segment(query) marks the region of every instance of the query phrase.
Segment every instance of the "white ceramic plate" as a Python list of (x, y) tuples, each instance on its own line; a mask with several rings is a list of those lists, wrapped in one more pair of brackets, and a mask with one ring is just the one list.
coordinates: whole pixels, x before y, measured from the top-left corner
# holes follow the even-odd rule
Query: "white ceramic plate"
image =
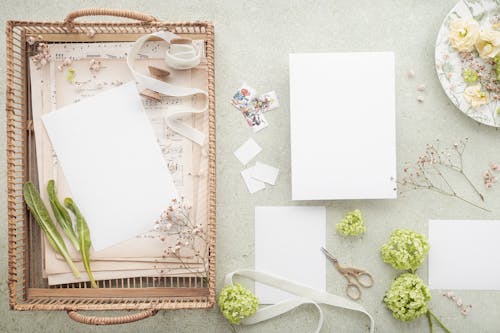
[(500, 101), (491, 101), (477, 109), (472, 108), (468, 102), (463, 97), (463, 92), (467, 86), (462, 77), (462, 64), (458, 52), (450, 46), (448, 38), (449, 31), (448, 27), (450, 22), (457, 18), (474, 18), (479, 24), (481, 28), (490, 27), (494, 17), (500, 15), (500, 0), (460, 0), (455, 6), (447, 15), (442, 24), (437, 37), (435, 52), (435, 65), (438, 76), (442, 86), (445, 92), (449, 98), (458, 109), (477, 122), (496, 127), (500, 127), (500, 115), (497, 114), (497, 109), (500, 105)]

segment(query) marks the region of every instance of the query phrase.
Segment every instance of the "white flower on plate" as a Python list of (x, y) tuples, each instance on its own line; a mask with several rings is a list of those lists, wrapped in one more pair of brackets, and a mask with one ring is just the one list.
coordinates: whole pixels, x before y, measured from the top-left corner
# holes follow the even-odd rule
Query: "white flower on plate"
[(461, 52), (472, 51), (477, 40), (479, 36), (479, 24), (473, 19), (463, 20), (465, 19), (456, 19), (450, 23), (449, 28), (449, 39), (452, 47), (456, 49)]
[(487, 93), (481, 90), (481, 86), (482, 85), (478, 84), (476, 85), (467, 87), (464, 92), (463, 94), (464, 98), (474, 109), (478, 109), (481, 106), (488, 103), (488, 97)]
[(496, 55), (500, 53), (500, 31), (497, 31), (489, 29), (481, 30), (480, 35), (476, 42), (476, 48), (481, 58), (492, 58), (496, 56)]

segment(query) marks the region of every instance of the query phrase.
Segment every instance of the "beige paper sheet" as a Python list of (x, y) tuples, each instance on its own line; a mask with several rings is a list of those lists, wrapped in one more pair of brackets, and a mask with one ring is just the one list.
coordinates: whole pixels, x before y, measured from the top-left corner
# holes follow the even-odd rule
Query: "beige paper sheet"
[[(40, 118), (42, 114), (53, 111), (58, 107), (74, 102), (81, 98), (95, 94), (96, 82), (103, 86), (98, 92), (113, 86), (114, 82), (131, 80), (130, 74), (123, 59), (102, 59), (103, 70), (93, 77), (87, 67), (89, 59), (72, 62), (77, 74), (75, 78), (76, 82), (86, 82), (77, 89), (66, 81), (67, 70), (60, 72), (55, 69), (62, 61), (61, 53), (57, 53), (60, 57), (52, 67), (46, 66), (37, 71), (33, 70), (31, 74), (32, 90), (40, 93), (33, 94), (32, 98), (37, 149), (37, 156), (40, 184), (45, 184), (50, 179), (55, 179), (59, 197), (71, 196), (70, 192), (42, 124)], [(207, 193), (207, 145), (201, 148), (169, 130), (162, 122), (161, 112), (167, 108), (181, 107), (185, 104), (198, 102), (189, 98), (178, 99), (168, 98), (160, 105), (146, 102), (146, 110), (158, 137), (158, 141), (166, 158), (171, 158), (176, 165), (173, 175), (180, 193), (193, 204), (194, 212), (193, 220), (202, 224), (206, 229), (208, 205), (206, 199)], [(162, 249), (171, 244), (171, 240), (164, 243), (156, 239), (146, 238), (134, 238), (108, 248), (91, 254), (93, 271), (103, 279), (120, 277), (118, 272), (133, 271), (137, 274), (155, 267), (160, 263), (167, 265), (179, 265), (180, 260), (173, 256), (164, 258)], [(70, 271), (62, 257), (54, 252), (48, 245), (44, 248), (44, 276), (58, 275), (57, 279), (51, 278), (48, 282), (66, 283), (77, 282)], [(198, 68), (188, 71), (173, 71), (169, 82), (181, 85), (188, 85), (206, 89), (208, 76), (206, 66), (202, 65)], [(193, 125), (208, 135), (208, 114), (190, 116)], [(164, 67), (162, 59), (150, 59), (137, 61), (139, 68), (145, 72), (148, 65)], [(181, 252), (183, 265), (199, 266), (199, 259), (193, 257), (190, 251)], [(204, 244), (199, 244), (198, 250), (204, 255), (208, 255)], [(183, 151), (181, 160), (176, 160), (175, 152)], [(48, 204), (46, 192), (41, 190), (42, 199)], [(79, 261), (79, 255), (72, 250), (75, 261)], [(82, 263), (77, 263), (79, 269), (83, 271)], [(105, 275), (113, 270), (114, 274)], [(72, 249), (69, 242), (67, 248)]]
[[(94, 278), (97, 280), (120, 279), (140, 277), (161, 277), (165, 276), (186, 277), (197, 275), (204, 272), (204, 268), (193, 267), (192, 269), (179, 269), (171, 268), (170, 271), (161, 268), (145, 270), (128, 270), (97, 272), (93, 272)], [(72, 273), (53, 274), (48, 276), (48, 281), (49, 285), (55, 285), (79, 282), (85, 282), (89, 281), (88, 274), (82, 271), (80, 280), (75, 279)]]

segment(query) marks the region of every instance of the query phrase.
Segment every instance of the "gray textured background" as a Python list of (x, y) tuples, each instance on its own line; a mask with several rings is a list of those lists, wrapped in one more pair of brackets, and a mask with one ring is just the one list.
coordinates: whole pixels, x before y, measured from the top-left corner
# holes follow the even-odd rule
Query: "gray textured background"
[[(473, 122), (456, 110), (443, 93), (433, 69), (435, 37), (442, 20), (457, 0), (432, 0), (246, 1), (120, 1), (116, 0), (70, 1), (23, 1), (3, 0), (0, 12), (0, 77), (5, 79), (5, 20), (10, 19), (47, 21), (61, 20), (72, 10), (87, 7), (107, 7), (137, 10), (154, 15), (163, 20), (212, 20), (216, 27), (217, 157), (217, 286), (219, 291), (225, 274), (235, 269), (253, 266), (253, 214), (255, 205), (282, 205), (309, 204), (302, 202), (291, 202), (288, 95), (288, 52), (348, 51), (373, 51), (394, 50), (396, 55), (397, 109), (397, 139), (398, 171), (405, 161), (414, 159), (426, 144), (437, 138), (451, 143), (460, 138), (471, 137), (465, 164), (474, 181), (482, 188), (482, 173), (491, 159), (500, 162), (497, 130)], [(426, 233), (428, 219), (437, 218), (448, 219), (461, 218), (500, 219), (500, 188), (486, 191), (487, 204), (493, 213), (484, 213), (454, 200), (423, 192), (407, 194), (394, 201), (347, 201), (318, 203), (327, 205), (328, 231), (327, 244), (343, 262), (368, 269), (375, 275), (376, 283), (372, 289), (365, 292), (360, 302), (374, 315), (378, 332), (428, 332), (427, 319), (422, 318), (408, 324), (395, 321), (382, 304), (383, 295), (396, 272), (381, 261), (378, 250), (394, 228), (407, 227)], [(44, 331), (49, 332), (113, 332), (117, 331), (200, 332), (230, 332), (230, 328), (217, 310), (201, 311), (163, 311), (152, 319), (117, 327), (92, 327), (74, 323), (62, 312), (11, 312), (8, 307), (7, 276), (5, 125), (5, 112), (0, 117), (0, 268), (0, 332)], [(496, 292), (457, 291), (465, 302), (474, 305), (471, 314), (464, 319), (456, 307), (438, 291), (433, 291), (432, 308), (454, 332), (500, 332), (500, 294)], [(271, 126), (253, 136), (240, 115), (227, 101), (243, 80), (261, 92), (276, 90), (282, 104), (281, 108), (266, 115)], [(254, 195), (248, 193), (240, 177), (241, 166), (231, 153), (251, 135), (264, 149), (258, 158), (281, 169), (277, 185)], [(253, 327), (238, 328), (238, 332), (306, 332), (314, 329), (317, 316), (312, 307), (305, 306), (281, 317)], [(345, 240), (334, 233), (334, 225), (347, 209), (361, 208), (366, 218), (368, 232), (361, 240)], [(322, 332), (367, 332), (367, 319), (352, 312), (324, 307), (328, 323)], [(329, 265), (327, 271), (327, 288), (331, 292), (342, 296), (345, 280)], [(418, 105), (416, 86), (421, 83), (426, 83), (425, 102)], [(5, 82), (0, 80), (0, 109), (4, 110)], [(417, 76), (411, 80), (405, 75), (411, 67)], [(418, 273), (427, 280), (426, 264)], [(469, 244), (462, 244), (465, 252)]]

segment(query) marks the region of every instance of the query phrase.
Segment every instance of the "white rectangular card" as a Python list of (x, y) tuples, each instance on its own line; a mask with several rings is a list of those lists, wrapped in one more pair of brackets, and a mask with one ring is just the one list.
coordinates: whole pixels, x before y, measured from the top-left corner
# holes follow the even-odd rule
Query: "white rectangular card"
[(500, 234), (500, 221), (486, 220), (430, 220), (429, 225), (429, 241), (430, 245), (429, 260), (429, 285), (430, 289), (500, 290), (500, 243), (498, 239)]
[(252, 194), (261, 190), (265, 189), (265, 185), (264, 182), (260, 181), (251, 177), (254, 171), (255, 166), (253, 166), (248, 168), (241, 171), (241, 174), (244, 181), (247, 187), (249, 192)]
[(93, 247), (97, 251), (152, 229), (154, 221), (169, 204), (171, 199), (176, 196), (176, 190), (167, 166), (164, 160), (134, 83), (130, 82), (119, 87), (108, 90), (93, 97), (89, 97), (77, 103), (66, 106), (46, 115), (42, 119), (75, 201), (88, 222)]
[(396, 179), (395, 100), (394, 54), (390, 52), (359, 52), (355, 53), (309, 53), (289, 54), (290, 87), (292, 200), (373, 199), (396, 198), (395, 184), (392, 179)]
[[(319, 248), (325, 244), (326, 230), (326, 207), (310, 206), (291, 206), (287, 207), (255, 207), (255, 269), (261, 271), (281, 276), (288, 279), (311, 287), (324, 292), (326, 283), (325, 257)], [(256, 283), (255, 292), (261, 304), (274, 304), (291, 297), (289, 293), (264, 285)]]
[(234, 153), (235, 157), (244, 165), (248, 164), (248, 162), (252, 160), (256, 155), (262, 151), (262, 148), (251, 138), (249, 138), (246, 142), (241, 145)]
[(252, 178), (272, 185), (275, 185), (275, 183), (279, 173), (279, 169), (266, 164), (260, 162), (256, 162), (256, 163), (252, 170)]

